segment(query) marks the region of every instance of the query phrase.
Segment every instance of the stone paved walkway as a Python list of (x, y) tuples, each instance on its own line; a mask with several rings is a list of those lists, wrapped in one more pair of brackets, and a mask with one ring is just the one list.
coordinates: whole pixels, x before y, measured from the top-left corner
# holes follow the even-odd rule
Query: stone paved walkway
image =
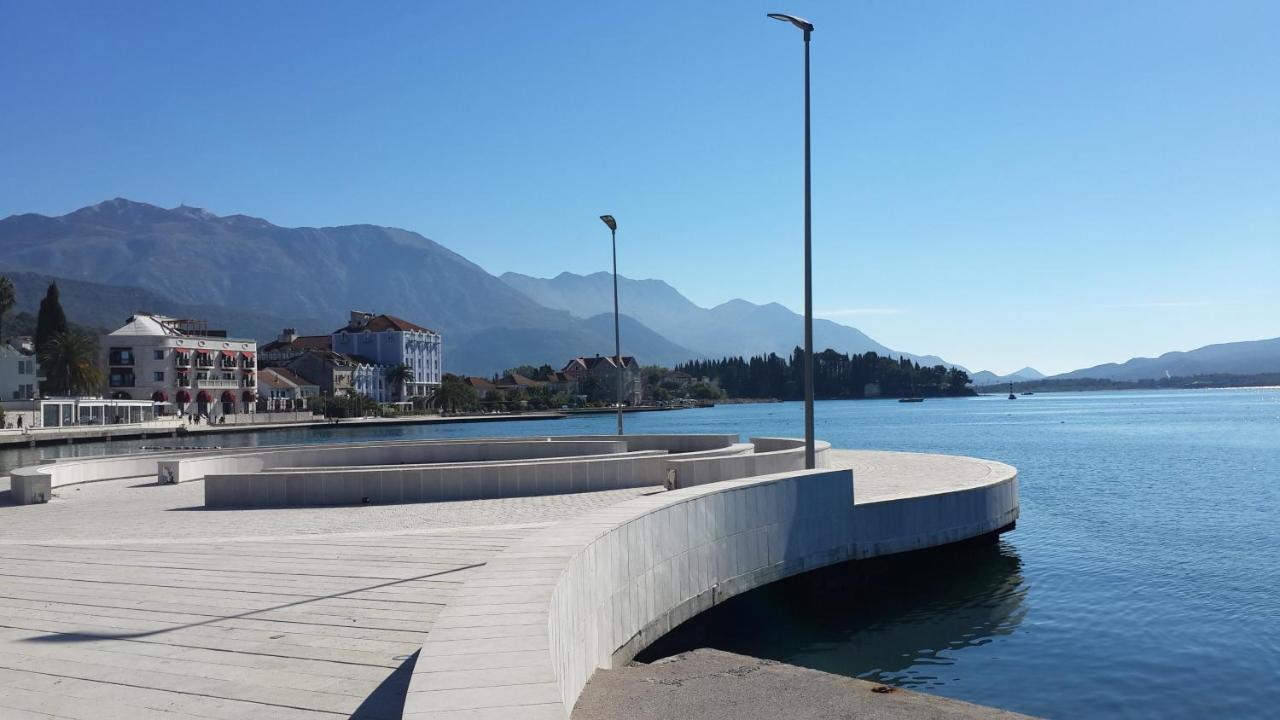
[(361, 718), (398, 718), (414, 655), (451, 593), (487, 558), (529, 532), (548, 523), (631, 497), (644, 490), (533, 498), (386, 506), (222, 511), (202, 510), (202, 482), (160, 487), (142, 479), (64, 487), (49, 505), (0, 506), (0, 719), (71, 718), (79, 720)]

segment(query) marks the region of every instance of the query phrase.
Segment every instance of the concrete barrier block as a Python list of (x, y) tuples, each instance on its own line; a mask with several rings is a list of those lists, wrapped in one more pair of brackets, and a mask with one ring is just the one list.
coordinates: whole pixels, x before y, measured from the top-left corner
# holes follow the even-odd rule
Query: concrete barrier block
[(49, 502), (52, 496), (52, 478), (49, 474), (37, 473), (20, 475), (16, 473), (10, 476), (11, 494), (13, 502), (18, 505), (40, 504)]

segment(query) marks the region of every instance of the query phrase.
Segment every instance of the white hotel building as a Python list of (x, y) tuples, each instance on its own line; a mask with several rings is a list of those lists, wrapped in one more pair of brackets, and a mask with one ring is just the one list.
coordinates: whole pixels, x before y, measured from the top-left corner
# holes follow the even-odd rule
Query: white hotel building
[(225, 332), (207, 330), (203, 323), (140, 313), (129, 318), (125, 325), (104, 337), (101, 344), (109, 397), (119, 399), (152, 400), (159, 414), (199, 414), (214, 420), (223, 415), (253, 412), (257, 396), (256, 340), (225, 337)]
[(385, 372), (391, 367), (401, 364), (408, 366), (413, 374), (413, 382), (406, 384), (405, 397), (428, 397), (440, 386), (442, 375), (441, 335), (436, 332), (394, 316), (351, 311), (349, 324), (331, 334), (331, 347), (333, 351), (355, 357), (360, 363), (353, 374), (353, 390), (382, 403), (394, 400), (398, 389), (385, 382)]

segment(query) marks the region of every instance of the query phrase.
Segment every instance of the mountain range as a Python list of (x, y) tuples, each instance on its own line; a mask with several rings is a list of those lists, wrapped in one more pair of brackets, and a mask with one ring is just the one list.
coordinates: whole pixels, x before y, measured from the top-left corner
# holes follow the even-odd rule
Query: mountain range
[[(758, 304), (736, 299), (708, 308), (699, 307), (664, 281), (653, 279), (637, 280), (619, 276), (620, 312), (630, 315), (663, 336), (706, 357), (753, 356), (772, 352), (785, 357), (796, 348), (803, 336), (803, 317), (778, 303)], [(612, 311), (613, 295), (612, 274), (604, 272), (582, 275), (564, 272), (553, 278), (537, 278), (508, 271), (500, 277), (504, 282), (546, 307), (563, 310), (580, 318)], [(875, 352), (884, 356), (908, 357), (924, 365), (949, 364), (937, 356), (921, 356), (890, 349), (854, 328), (823, 319), (814, 319), (814, 348), (830, 348), (845, 353)]]
[[(0, 272), (11, 275), (30, 274), (20, 289), (20, 309), (37, 304), (47, 278), (66, 278), (63, 301), (71, 320), (112, 329), (138, 309), (208, 319), (234, 333), (270, 340), (286, 325), (302, 332), (328, 332), (344, 323), (351, 308), (394, 314), (440, 331), (444, 335), (445, 365), (451, 372), (489, 374), (522, 363), (561, 365), (570, 356), (613, 352), (612, 295), (605, 304), (598, 290), (610, 275), (566, 276), (545, 281), (497, 278), (461, 255), (415, 232), (373, 225), (285, 228), (245, 214), (222, 216), (188, 205), (170, 209), (119, 198), (54, 217), (35, 214), (12, 215), (0, 221)], [(710, 309), (699, 308), (663, 282), (624, 280), (623, 350), (647, 363), (670, 365), (704, 355), (789, 353), (801, 340), (800, 317), (778, 304), (757, 305), (737, 299)], [(899, 355), (851, 327), (820, 320), (815, 323), (817, 345), (847, 352), (874, 351)], [(573, 300), (573, 282), (595, 288)], [(928, 355), (919, 360), (934, 365), (941, 360)]]
[(977, 386), (992, 385), (1013, 382), (1021, 382), (1039, 380), (1047, 377), (1042, 373), (1032, 367), (1025, 367), (1017, 371), (1004, 375), (998, 375), (990, 371), (979, 371), (970, 375), (973, 385)]
[(1180, 351), (1166, 353), (1154, 358), (1137, 357), (1122, 363), (1109, 363), (1055, 375), (1052, 379), (1071, 379), (1094, 378), (1124, 381), (1216, 374), (1229, 374), (1248, 375), (1280, 372), (1280, 338), (1215, 344), (1184, 352)]

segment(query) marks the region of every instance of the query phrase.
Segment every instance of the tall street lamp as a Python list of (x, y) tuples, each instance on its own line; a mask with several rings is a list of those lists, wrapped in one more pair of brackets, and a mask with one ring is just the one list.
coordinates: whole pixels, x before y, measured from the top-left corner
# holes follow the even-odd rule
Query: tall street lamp
[(804, 346), (805, 458), (806, 468), (812, 469), (816, 467), (814, 428), (814, 374), (811, 239), (810, 102), (810, 35), (814, 28), (813, 24), (799, 17), (778, 13), (770, 13), (767, 17), (789, 23), (803, 31), (804, 53), (804, 271)]
[(616, 251), (616, 236), (617, 224), (615, 218), (611, 215), (603, 215), (599, 217), (609, 228), (611, 233), (613, 256), (613, 285), (615, 340), (615, 357), (617, 364), (617, 435), (624, 435), (622, 406), (623, 392), (623, 381), (625, 368), (620, 349), (620, 342)]

